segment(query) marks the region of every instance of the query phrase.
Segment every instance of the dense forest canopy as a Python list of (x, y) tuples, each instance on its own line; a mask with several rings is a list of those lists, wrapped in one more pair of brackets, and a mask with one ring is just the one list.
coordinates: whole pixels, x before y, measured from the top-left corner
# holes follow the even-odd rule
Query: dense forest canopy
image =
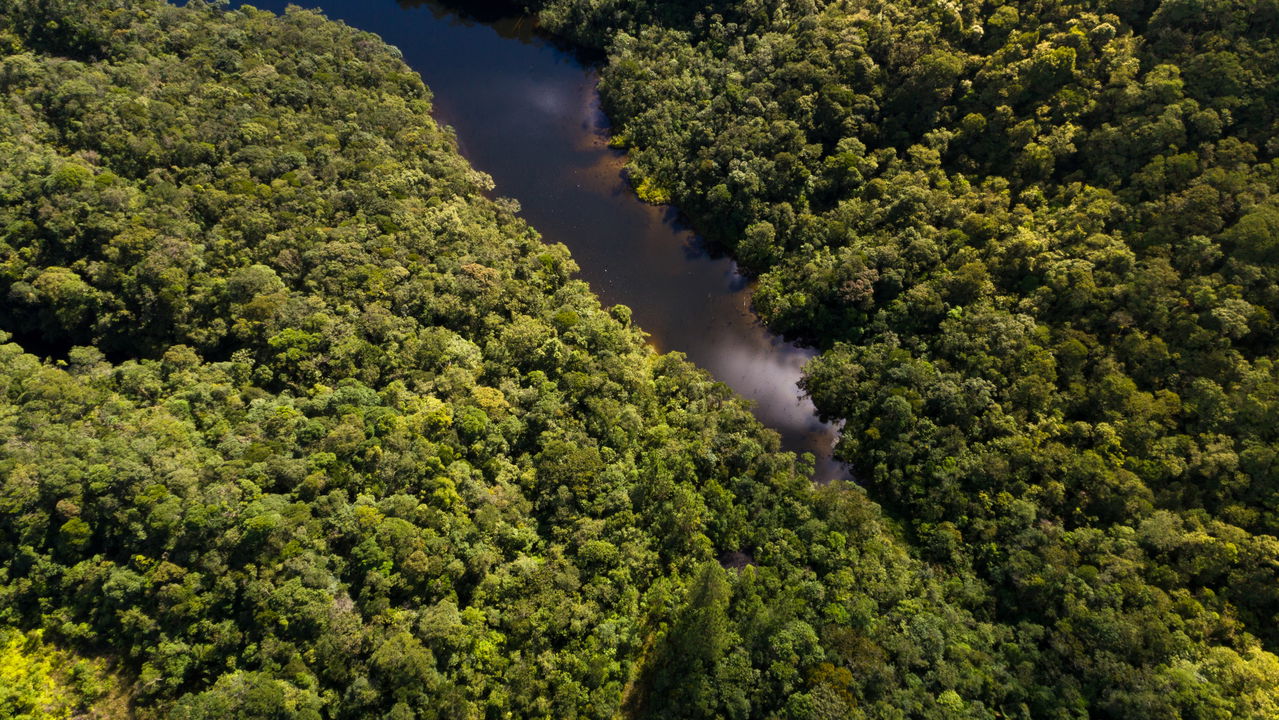
[[(1005, 624), (1042, 648), (1025, 666), (1035, 685), (1056, 689), (1030, 705), (1035, 717), (1228, 717), (1225, 707), (1187, 698), (1212, 683), (1184, 683), (1185, 661), (1209, 646), (1229, 647), (1270, 667), (1279, 644), (1279, 225), (1279, 4), (1272, 0), (845, 1), (655, 2), (547, 0), (532, 3), (549, 29), (608, 51), (601, 89), (642, 197), (674, 203), (760, 277), (755, 307), (773, 328), (814, 342), (823, 352), (807, 369), (805, 385), (824, 416), (845, 421), (839, 452), (872, 494), (904, 522), (920, 556), (988, 588), (986, 619)], [(1251, 717), (1279, 716), (1272, 704), (1252, 708)]]
[[(860, 490), (843, 484), (815, 489), (799, 464), (726, 388), (677, 356), (652, 352), (623, 307), (601, 308), (562, 246), (545, 244), (461, 157), (450, 132), (430, 120), (430, 92), (379, 39), (298, 9), (283, 15), (196, 1), (180, 7), (152, 0), (0, 0), (0, 662), (0, 709), (19, 717), (64, 717), (124, 703), (140, 718), (577, 718), (643, 717), (824, 718), (1026, 717), (1058, 697), (1034, 672), (1041, 637), (985, 620), (986, 586), (915, 558)], [(1224, 633), (1190, 608), (1183, 646), (1166, 671), (1181, 707), (1201, 703), (1247, 716), (1273, 704), (1275, 660), (1241, 632)]]
[(654, 353), (624, 307), (601, 308), (563, 246), (544, 243), (430, 118), (430, 91), (378, 38), (295, 8), (283, 16), (197, 0), (180, 7), (153, 0), (0, 0), (0, 679), (0, 713), (40, 718), (128, 710), (141, 718), (1257, 718), (1279, 718), (1279, 487), (1275, 313), (1279, 308), (1279, 5), (1271, 2), (1064, 4), (548, 1), (536, 7), (546, 28), (607, 51), (602, 91), (644, 198), (675, 203), (761, 277), (755, 305), (768, 322), (821, 348), (805, 382), (824, 415), (845, 421), (840, 453), (896, 522), (849, 484), (818, 488), (737, 397), (678, 356)]

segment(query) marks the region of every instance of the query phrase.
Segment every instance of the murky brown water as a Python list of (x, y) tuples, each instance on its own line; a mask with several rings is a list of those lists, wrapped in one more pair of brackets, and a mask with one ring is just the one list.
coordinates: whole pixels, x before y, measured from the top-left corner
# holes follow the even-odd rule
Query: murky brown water
[[(519, 200), (523, 216), (549, 240), (568, 245), (585, 278), (606, 304), (626, 304), (658, 350), (681, 352), (753, 402), (758, 419), (781, 433), (785, 448), (817, 456), (815, 480), (843, 477), (845, 470), (829, 456), (836, 430), (818, 421), (811, 404), (796, 387), (802, 366), (813, 354), (765, 331), (749, 308), (749, 282), (729, 259), (712, 257), (669, 207), (650, 206), (638, 200), (623, 177), (623, 155), (607, 146), (607, 122), (599, 108), (594, 70), (537, 32), (530, 18), (503, 17), (474, 5), (382, 0), (292, 0), (293, 4), (322, 8), (328, 16), (377, 34), (401, 50), (407, 63), (420, 73), (433, 92), (436, 118), (454, 128), (462, 151), (473, 165), (495, 178), (497, 194)], [(255, 7), (281, 12), (287, 2), (254, 2)], [(453, 7), (471, 8), (475, 14), (465, 16)]]

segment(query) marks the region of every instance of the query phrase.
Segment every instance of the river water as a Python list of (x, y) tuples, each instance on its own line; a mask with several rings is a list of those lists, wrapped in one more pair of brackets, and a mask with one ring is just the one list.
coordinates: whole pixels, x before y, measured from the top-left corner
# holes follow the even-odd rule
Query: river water
[(672, 209), (641, 203), (623, 177), (624, 154), (607, 147), (607, 121), (599, 107), (594, 69), (538, 32), (529, 17), (503, 17), (486, 7), (463, 11), (467, 3), (443, 5), (433, 0), (294, 0), (290, 3), (258, 0), (253, 6), (281, 13), (287, 4), (321, 8), (328, 17), (376, 34), (396, 47), (432, 90), (435, 119), (454, 128), (461, 151), (473, 166), (495, 178), (496, 194), (519, 200), (524, 218), (548, 240), (569, 246), (584, 278), (606, 305), (625, 304), (657, 350), (678, 351), (753, 402), (756, 417), (781, 434), (785, 449), (815, 454), (815, 481), (844, 477), (846, 471), (830, 457), (836, 429), (817, 420), (814, 408), (797, 387), (803, 364), (814, 354), (767, 332), (750, 310), (750, 284), (730, 259), (712, 256)]

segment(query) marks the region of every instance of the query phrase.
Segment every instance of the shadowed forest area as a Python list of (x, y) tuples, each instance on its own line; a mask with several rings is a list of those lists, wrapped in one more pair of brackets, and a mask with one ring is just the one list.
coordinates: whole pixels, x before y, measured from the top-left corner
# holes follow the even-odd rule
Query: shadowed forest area
[(681, 3), (550, 0), (533, 4), (548, 29), (607, 50), (601, 92), (644, 197), (676, 204), (761, 278), (755, 308), (773, 329), (805, 338), (823, 352), (806, 370), (805, 384), (824, 417), (846, 421), (837, 455), (907, 529), (921, 558), (982, 587), (987, 618), (1037, 641), (1024, 666), (1053, 696), (1027, 699), (1035, 717), (1217, 717), (1225, 709), (1190, 697), (1213, 683), (1176, 679), (1213, 647), (1279, 649), (1279, 469), (1276, 465), (1279, 400), (1275, 314), (1279, 307), (1279, 6), (1274, 2), (810, 2)]

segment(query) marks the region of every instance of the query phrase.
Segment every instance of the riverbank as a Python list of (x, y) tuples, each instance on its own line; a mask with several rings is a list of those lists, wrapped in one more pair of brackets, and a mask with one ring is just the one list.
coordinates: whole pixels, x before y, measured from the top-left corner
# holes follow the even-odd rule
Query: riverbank
[[(510, 6), (502, 3), (467, 4), (467, 12), (433, 1), (388, 5), (346, 0), (319, 3), (329, 17), (378, 35), (399, 49), (432, 91), (435, 118), (453, 129), (463, 156), (496, 182), (493, 194), (518, 200), (522, 216), (549, 241), (566, 244), (585, 279), (606, 305), (625, 304), (654, 347), (664, 352), (678, 351), (753, 403), (755, 416), (782, 436), (785, 449), (815, 455), (814, 478), (820, 482), (847, 476), (845, 468), (831, 457), (837, 429), (818, 420), (815, 409), (797, 386), (804, 365), (815, 353), (777, 336), (764, 327), (751, 309), (751, 282), (731, 259), (712, 252), (671, 207), (641, 202), (625, 177), (625, 153), (609, 146), (609, 122), (600, 108), (594, 57), (538, 31), (532, 18), (509, 14)], [(258, 2), (255, 6), (281, 13), (288, 2)]]

